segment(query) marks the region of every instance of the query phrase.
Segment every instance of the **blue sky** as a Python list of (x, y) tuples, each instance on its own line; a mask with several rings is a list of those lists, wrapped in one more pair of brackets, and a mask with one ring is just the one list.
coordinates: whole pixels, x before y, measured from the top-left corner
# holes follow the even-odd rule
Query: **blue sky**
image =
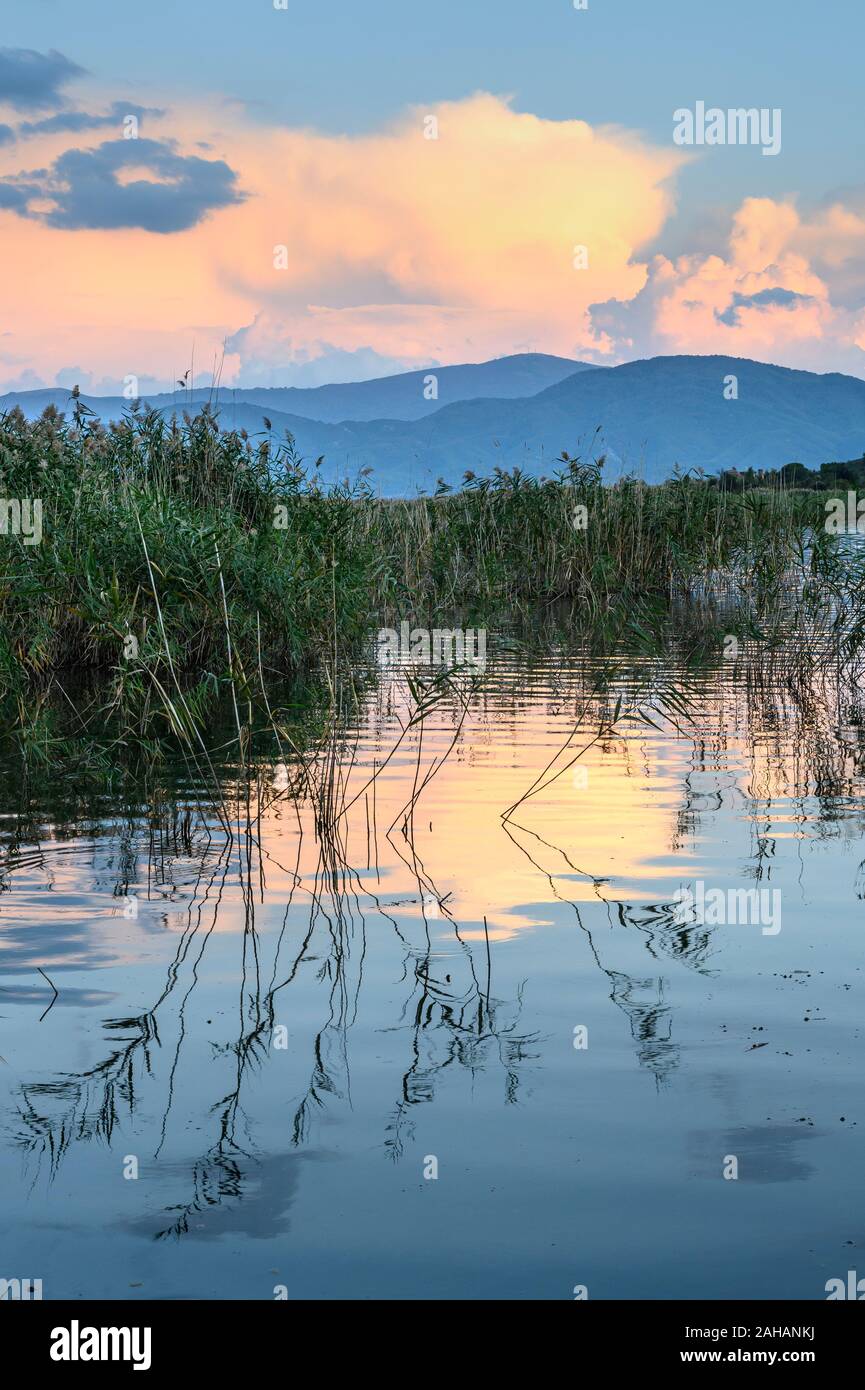
[(863, 142), (859, 99), (865, 8), (855, 0), (733, 0), (712, 5), (683, 0), (591, 0), (587, 12), (575, 12), (569, 0), (443, 0), (408, 6), (401, 0), (332, 0), (316, 4), (288, 0), (288, 11), (275, 13), (268, 0), (150, 0), (144, 9), (110, 0), (31, 0), (4, 13), (4, 45), (56, 49), (74, 55), (103, 82), (119, 77), (149, 93), (155, 82), (262, 103), (268, 117), (336, 132), (370, 129), (407, 104), (456, 99), (477, 90), (513, 94), (518, 108), (556, 119), (579, 117), (594, 123), (619, 122), (661, 140), (668, 136), (672, 109), (701, 97), (720, 105), (783, 106), (791, 135), (787, 168), (799, 187), (820, 188), (827, 177), (846, 178)]

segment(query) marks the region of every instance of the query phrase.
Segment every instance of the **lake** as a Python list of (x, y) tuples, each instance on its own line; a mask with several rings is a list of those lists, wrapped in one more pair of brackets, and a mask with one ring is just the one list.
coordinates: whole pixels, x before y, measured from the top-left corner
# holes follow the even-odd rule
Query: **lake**
[[(862, 1101), (865, 714), (859, 682), (837, 666), (799, 670), (752, 647), (685, 672), (675, 657), (604, 665), (561, 643), (533, 652), (491, 642), (486, 668), (413, 690), (401, 666), (364, 670), (354, 712), (325, 736), (254, 761), (251, 777), (230, 762), (216, 734), (210, 752), (223, 799), (217, 812), (202, 759), (171, 768), (159, 804), (118, 792), (38, 794), (7, 765), (0, 794), (0, 1276), (42, 1279), (45, 1299), (823, 1299), (826, 1281), (864, 1263), (865, 1114)], [(689, 717), (662, 693), (688, 688)], [(621, 697), (612, 728), (600, 718)]]

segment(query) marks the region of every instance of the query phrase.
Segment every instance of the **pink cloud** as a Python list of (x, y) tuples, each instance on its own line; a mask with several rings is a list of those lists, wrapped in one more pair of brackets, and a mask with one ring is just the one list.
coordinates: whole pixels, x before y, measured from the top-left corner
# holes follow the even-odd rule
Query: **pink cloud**
[[(0, 383), (50, 381), (71, 362), (82, 363), (95, 381), (121, 381), (129, 374), (168, 385), (194, 361), (198, 381), (221, 366), (223, 382), (314, 383), (525, 351), (545, 351), (609, 361), (668, 352), (722, 353), (863, 373), (865, 273), (863, 212), (848, 194), (807, 215), (791, 200), (749, 198), (734, 212), (724, 254), (647, 255), (675, 209), (675, 178), (686, 157), (679, 149), (653, 146), (626, 130), (521, 114), (505, 99), (481, 93), (463, 100), (409, 110), (385, 129), (352, 137), (257, 125), (221, 108), (156, 110), (146, 120), (146, 137), (172, 145), (182, 157), (201, 150), (236, 172), (245, 200), (213, 211), (197, 224), (164, 236), (139, 228), (65, 231), (0, 210), (7, 262), (17, 267), (0, 292), (4, 343)], [(25, 142), (28, 168), (50, 168), (69, 147), (93, 151), (106, 137), (103, 130), (34, 134)], [(0, 176), (21, 174), (20, 150), (0, 147)]]
[(650, 263), (645, 287), (630, 301), (592, 306), (592, 323), (612, 341), (617, 358), (670, 353), (720, 353), (808, 368), (862, 373), (863, 318), (840, 301), (833, 303), (831, 278), (817, 272), (812, 262), (831, 260), (839, 270), (858, 252), (852, 230), (856, 218), (841, 207), (803, 219), (792, 202), (749, 197), (733, 215), (727, 255), (684, 255), (673, 261), (660, 254)]

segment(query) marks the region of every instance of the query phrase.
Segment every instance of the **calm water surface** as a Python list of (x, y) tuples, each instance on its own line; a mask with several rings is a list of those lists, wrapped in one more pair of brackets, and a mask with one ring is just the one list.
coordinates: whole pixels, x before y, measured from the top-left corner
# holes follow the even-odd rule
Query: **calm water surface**
[[(825, 1298), (825, 1282), (865, 1263), (863, 1038), (863, 729), (860, 691), (832, 677), (792, 691), (781, 667), (767, 680), (747, 658), (696, 677), (694, 725), (631, 723), (592, 744), (574, 767), (502, 820), (570, 736), (594, 682), (590, 665), (559, 653), (540, 660), (495, 655), (459, 729), (460, 702), (446, 698), (399, 742), (410, 700), (402, 673), (383, 673), (341, 748), (336, 784), (346, 812), (324, 837), (270, 764), (247, 805), (224, 776), (235, 836), (229, 844), (215, 814), (199, 815), (195, 778), (179, 783), (176, 812), (127, 814), (104, 800), (58, 823), (8, 775), (0, 799), (0, 1276), (42, 1278), (45, 1298), (420, 1298), (571, 1299), (578, 1284), (593, 1298)], [(775, 923), (684, 921), (676, 892), (700, 883), (710, 890), (777, 889)], [(594, 737), (591, 703), (571, 750)], [(412, 821), (399, 813), (419, 789)]]

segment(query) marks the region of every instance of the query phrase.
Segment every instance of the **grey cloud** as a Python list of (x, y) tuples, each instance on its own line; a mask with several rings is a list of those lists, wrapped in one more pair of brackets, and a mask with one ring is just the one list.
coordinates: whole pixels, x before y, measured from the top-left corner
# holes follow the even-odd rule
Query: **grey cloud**
[(734, 294), (730, 305), (723, 313), (716, 313), (717, 320), (733, 328), (739, 323), (739, 311), (743, 308), (753, 307), (762, 308), (779, 306), (788, 307), (795, 303), (811, 303), (812, 296), (804, 295), (778, 287), (764, 289), (752, 295)]
[[(241, 202), (245, 196), (237, 187), (237, 175), (226, 162), (178, 154), (170, 143), (148, 139), (118, 140), (104, 143), (93, 150), (70, 149), (60, 156), (48, 170), (0, 180), (0, 199), (9, 198), (5, 205), (53, 227), (67, 229), (114, 229), (136, 227), (163, 235), (188, 229), (202, 220), (209, 211)], [(155, 176), (122, 183), (117, 177), (127, 168), (143, 169)], [(51, 200), (48, 210), (33, 210), (30, 205), (35, 198)]]
[(0, 102), (8, 103), (17, 109), (42, 109), (63, 104), (64, 99), (61, 88), (72, 79), (84, 74), (85, 70), (55, 50), (44, 53), (29, 49), (11, 48), (0, 48)]
[(11, 210), (26, 216), (27, 205), (30, 197), (36, 196), (37, 190), (24, 185), (18, 186), (7, 184), (0, 179), (0, 210)]
[[(589, 307), (589, 315), (592, 328), (595, 333), (604, 333), (612, 339), (617, 352), (625, 351), (630, 356), (651, 355), (656, 350), (654, 328), (656, 302), (658, 294), (657, 270), (664, 257), (658, 256), (651, 262), (645, 285), (631, 300), (626, 301), (613, 299), (606, 301), (592, 303)], [(588, 359), (593, 355), (581, 351)], [(600, 354), (595, 354), (601, 360)]]
[(158, 118), (166, 114), (163, 109), (146, 107), (116, 100), (107, 114), (97, 114), (73, 111), (63, 112), (33, 122), (22, 122), (18, 128), (18, 135), (28, 136), (37, 134), (72, 133), (115, 126), (119, 127), (126, 116), (133, 115), (142, 120), (146, 117)]

